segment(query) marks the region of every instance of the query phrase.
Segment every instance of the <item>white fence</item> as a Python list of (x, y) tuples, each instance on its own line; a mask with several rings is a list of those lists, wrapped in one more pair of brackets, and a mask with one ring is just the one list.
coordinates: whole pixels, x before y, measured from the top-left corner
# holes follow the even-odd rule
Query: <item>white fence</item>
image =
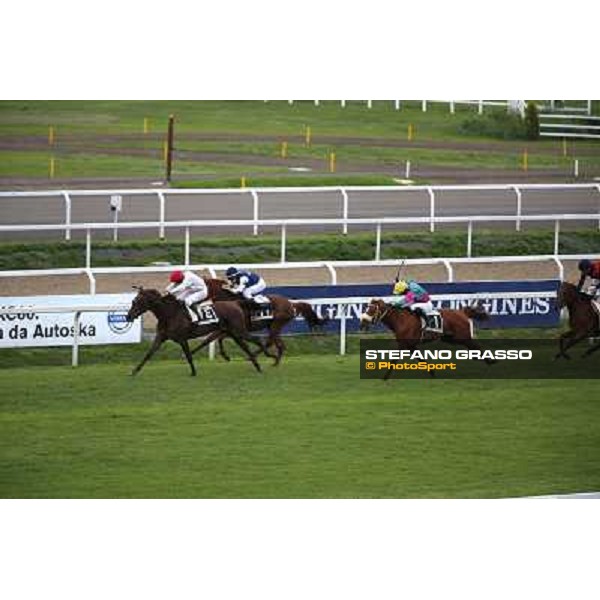
[[(163, 229), (172, 228), (185, 230), (183, 265), (190, 266), (191, 232), (192, 228), (227, 228), (238, 227), (243, 228), (264, 226), (280, 228), (280, 263), (287, 263), (287, 233), (290, 227), (340, 225), (346, 234), (350, 225), (362, 226), (371, 224), (375, 229), (375, 246), (374, 261), (381, 261), (382, 230), (384, 226), (399, 225), (428, 225), (431, 232), (435, 231), (435, 224), (467, 224), (465, 254), (467, 258), (472, 258), (473, 232), (474, 225), (480, 223), (515, 223), (516, 230), (520, 231), (522, 222), (535, 223), (545, 222), (554, 224), (554, 255), (559, 255), (560, 227), (562, 222), (585, 221), (597, 222), (600, 230), (600, 211), (596, 213), (568, 214), (521, 215), (521, 201), (517, 201), (516, 215), (479, 215), (448, 217), (434, 217), (434, 206), (432, 198), (430, 217), (424, 217), (315, 219), (281, 219), (170, 221), (161, 225)], [(129, 222), (116, 224), (104, 223), (70, 224), (65, 227), (70, 236), (71, 231), (86, 231), (86, 260), (85, 268), (91, 268), (92, 244), (92, 231), (139, 229), (155, 229), (158, 222)], [(0, 226), (0, 232), (59, 231), (65, 229), (64, 225), (4, 225)]]
[[(251, 222), (244, 220), (229, 221), (234, 226), (250, 225), (254, 236), (258, 234), (261, 222), (265, 224), (282, 223), (285, 219), (279, 221), (260, 219), (260, 196), (271, 194), (302, 194), (336, 192), (340, 194), (340, 215), (343, 234), (348, 232), (350, 202), (349, 195), (355, 193), (365, 194), (387, 192), (399, 193), (416, 192), (426, 194), (429, 204), (428, 222), (432, 232), (436, 221), (436, 192), (470, 192), (509, 191), (515, 195), (515, 224), (518, 231), (521, 221), (523, 193), (529, 190), (569, 191), (586, 189), (595, 190), (600, 194), (600, 183), (582, 183), (580, 184), (510, 184), (464, 185), (400, 186), (383, 186), (304, 187), (203, 189), (125, 189), (103, 190), (47, 190), (25, 191), (0, 191), (0, 198), (22, 198), (63, 197), (65, 210), (62, 226), (67, 241), (71, 239), (71, 232), (74, 227), (72, 220), (72, 197), (153, 196), (157, 198), (158, 220), (150, 224), (143, 224), (145, 228), (156, 228), (161, 239), (165, 237), (165, 229), (170, 226), (183, 227), (185, 222), (175, 223), (165, 219), (168, 196), (197, 195), (222, 195), (229, 194), (246, 196), (250, 199), (249, 212), (252, 216)], [(227, 221), (189, 221), (196, 226), (227, 226)], [(116, 219), (112, 224), (90, 224), (91, 229), (98, 225), (104, 228), (110, 227), (116, 231), (129, 225), (118, 223)], [(0, 231), (19, 231), (18, 225), (4, 226)], [(35, 226), (47, 230), (48, 226)], [(485, 218), (478, 216), (474, 220)], [(118, 217), (118, 210), (113, 213)]]
[[(71, 363), (74, 368), (79, 365), (79, 339), (78, 335), (80, 319), (83, 312), (99, 312), (128, 311), (130, 306), (121, 304), (111, 305), (70, 305), (61, 306), (33, 305), (25, 307), (28, 313), (74, 313), (74, 334), (73, 338)], [(547, 291), (539, 292), (485, 292), (465, 294), (447, 294), (431, 295), (432, 300), (450, 301), (455, 300), (466, 300), (473, 302), (486, 299), (521, 298), (538, 297), (542, 292), (545, 297), (556, 297), (556, 293)], [(339, 312), (339, 355), (345, 355), (347, 348), (347, 306), (360, 303), (367, 303), (372, 299), (365, 297), (334, 298), (319, 298), (302, 300), (307, 302), (317, 304), (330, 303), (339, 305), (343, 308)], [(0, 307), (0, 314), (19, 314), (23, 312), (24, 307), (10, 307), (4, 308)], [(215, 351), (213, 343), (208, 351), (210, 359), (214, 358)], [(392, 296), (382, 298), (388, 302), (395, 300)]]
[[(596, 139), (600, 139), (600, 117), (560, 114), (540, 114), (540, 136), (545, 137), (568, 138)], [(561, 123), (551, 122), (543, 122), (548, 119), (560, 119)], [(563, 122), (566, 120), (575, 121), (575, 123)], [(586, 124), (581, 124), (581, 120), (585, 120)]]

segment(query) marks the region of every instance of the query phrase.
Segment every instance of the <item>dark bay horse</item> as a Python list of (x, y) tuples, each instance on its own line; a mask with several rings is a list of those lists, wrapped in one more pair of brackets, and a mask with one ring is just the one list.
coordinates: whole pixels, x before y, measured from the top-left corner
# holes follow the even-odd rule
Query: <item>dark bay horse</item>
[[(559, 351), (554, 358), (570, 358), (566, 351), (577, 343), (586, 338), (596, 337), (600, 335), (599, 315), (594, 308), (590, 298), (580, 293), (575, 285), (568, 282), (562, 282), (557, 291), (557, 310), (567, 309), (569, 317), (569, 330), (561, 335), (559, 339)], [(588, 356), (600, 348), (600, 342), (587, 350), (582, 356)]]
[(215, 313), (219, 319), (218, 323), (192, 323), (184, 304), (170, 294), (162, 295), (159, 291), (152, 289), (144, 289), (139, 286), (138, 291), (127, 314), (127, 321), (132, 321), (147, 311), (152, 312), (158, 320), (155, 338), (150, 348), (142, 360), (132, 371), (132, 375), (136, 375), (165, 341), (172, 340), (180, 345), (190, 366), (192, 376), (196, 376), (196, 371), (188, 342), (189, 339), (206, 336), (214, 332), (223, 333), (232, 337), (248, 356), (255, 368), (260, 372), (261, 368), (246, 342), (253, 342), (265, 350), (261, 339), (249, 335), (246, 325), (246, 317), (237, 302), (220, 302), (214, 304)]
[[(454, 344), (462, 345), (470, 349), (482, 349), (481, 345), (473, 338), (473, 331), (472, 320), (481, 321), (489, 319), (488, 313), (482, 308), (478, 306), (459, 309), (440, 309), (443, 321), (443, 333), (423, 332), (420, 316), (407, 309), (400, 309), (379, 299), (372, 299), (365, 312), (361, 317), (361, 330), (381, 322), (394, 333), (399, 349), (413, 350), (422, 342), (441, 340)], [(387, 380), (391, 374), (391, 367), (383, 378)], [(494, 364), (494, 359), (484, 359), (487, 364)]]
[[(274, 345), (277, 352), (274, 364), (279, 364), (286, 348), (281, 336), (282, 329), (297, 316), (304, 317), (311, 331), (324, 325), (328, 319), (319, 317), (308, 302), (292, 301), (280, 295), (266, 295), (271, 302), (272, 316), (258, 320), (251, 320), (252, 312), (257, 310), (251, 302), (246, 301), (237, 294), (228, 289), (229, 285), (227, 281), (219, 279), (205, 279), (208, 289), (208, 298), (214, 301), (237, 301), (245, 312), (249, 331), (259, 331), (265, 329), (269, 332), (265, 346), (267, 350)], [(210, 336), (199, 346), (191, 352), (195, 353), (212, 341), (218, 340), (221, 354), (226, 360), (230, 360), (223, 348), (223, 339), (229, 335), (225, 332), (215, 332)]]

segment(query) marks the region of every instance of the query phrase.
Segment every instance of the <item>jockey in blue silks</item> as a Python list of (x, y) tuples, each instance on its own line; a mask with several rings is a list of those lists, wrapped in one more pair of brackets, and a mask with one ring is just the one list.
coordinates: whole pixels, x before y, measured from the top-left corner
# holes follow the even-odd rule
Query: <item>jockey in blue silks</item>
[(226, 276), (232, 286), (231, 291), (242, 296), (246, 299), (254, 302), (258, 304), (268, 302), (268, 298), (259, 294), (266, 289), (266, 284), (263, 278), (259, 275), (253, 272), (244, 270), (239, 270), (235, 267), (229, 267), (226, 272)]

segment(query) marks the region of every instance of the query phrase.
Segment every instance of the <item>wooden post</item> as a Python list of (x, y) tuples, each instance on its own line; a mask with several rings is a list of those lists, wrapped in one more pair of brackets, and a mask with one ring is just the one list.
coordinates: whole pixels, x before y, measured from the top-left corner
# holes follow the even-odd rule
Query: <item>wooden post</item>
[(526, 148), (523, 153), (522, 160), (522, 167), (523, 171), (527, 172), (528, 170), (528, 152)]
[(170, 183), (171, 179), (173, 162), (173, 148), (174, 126), (174, 115), (169, 115), (166, 151), (166, 181)]
[(246, 188), (246, 178), (247, 177), (243, 176), (241, 178), (241, 188), (244, 189)]
[(409, 123), (408, 128), (407, 137), (408, 141), (412, 141), (413, 139), (414, 134), (413, 125)]
[(53, 157), (50, 158), (49, 167), (49, 175), (50, 179), (53, 179), (55, 176), (55, 158)]
[(334, 173), (336, 170), (336, 156), (335, 152), (331, 152), (329, 158), (329, 169), (330, 173)]
[(50, 146), (54, 145), (55, 139), (55, 130), (53, 126), (50, 126), (49, 129), (48, 138), (48, 142)]
[(310, 126), (306, 126), (305, 135), (305, 145), (306, 147), (310, 147), (311, 145), (311, 128)]
[(143, 121), (143, 132), (144, 134), (148, 134), (149, 130), (149, 120), (146, 116)]
[(288, 142), (286, 141), (282, 141), (281, 144), (280, 155), (283, 159), (287, 158)]

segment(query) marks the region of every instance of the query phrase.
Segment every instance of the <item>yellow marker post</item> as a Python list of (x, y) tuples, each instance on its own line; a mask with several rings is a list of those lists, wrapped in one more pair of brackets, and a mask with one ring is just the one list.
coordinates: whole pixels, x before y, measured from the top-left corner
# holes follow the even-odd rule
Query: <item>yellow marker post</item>
[(331, 152), (329, 156), (329, 169), (330, 173), (334, 173), (336, 170), (336, 156), (335, 152)]
[(54, 127), (50, 126), (49, 129), (48, 137), (48, 141), (49, 145), (54, 145), (55, 137), (55, 131)]
[(528, 171), (528, 152), (526, 148), (523, 153), (522, 162), (522, 167), (523, 171)]
[(243, 176), (241, 178), (241, 188), (244, 189), (246, 188), (246, 178), (247, 177)]
[(143, 132), (144, 134), (148, 134), (149, 130), (149, 120), (146, 116), (143, 121)]
[(408, 141), (412, 141), (413, 139), (414, 134), (413, 125), (409, 123), (408, 128), (407, 137)]
[(53, 179), (55, 176), (55, 158), (53, 157), (50, 158), (49, 167), (49, 175), (50, 179)]
[(164, 141), (163, 146), (163, 162), (166, 164), (168, 156), (168, 145), (167, 141)]
[(310, 147), (311, 145), (311, 128), (310, 126), (306, 126), (305, 135), (305, 145), (306, 147)]
[(288, 143), (287, 141), (283, 141), (281, 144), (280, 154), (283, 159), (287, 158), (288, 147)]

